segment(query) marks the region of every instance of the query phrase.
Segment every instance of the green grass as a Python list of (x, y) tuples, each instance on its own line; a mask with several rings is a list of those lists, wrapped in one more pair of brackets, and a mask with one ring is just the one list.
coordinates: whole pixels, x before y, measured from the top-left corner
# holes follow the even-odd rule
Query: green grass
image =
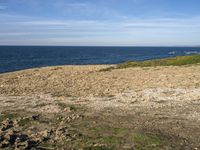
[(106, 125), (102, 126), (96, 127), (92, 129), (91, 130), (97, 133), (101, 133), (104, 132), (112, 134), (110, 135), (115, 135), (119, 134), (127, 129), (114, 127), (108, 126), (104, 126)]
[(181, 66), (185, 65), (200, 64), (200, 55), (190, 55), (188, 56), (180, 56), (168, 58), (163, 59), (159, 59), (143, 61), (129, 61), (119, 64), (115, 67), (110, 67), (108, 68), (102, 69), (99, 71), (110, 71), (114, 69), (120, 69), (134, 67), (148, 67), (165, 66)]
[(149, 134), (135, 134), (133, 137), (133, 139), (135, 143), (136, 149), (139, 150), (152, 150), (159, 149), (159, 146), (160, 148), (162, 142), (161, 141), (161, 140), (158, 136)]
[(109, 148), (105, 146), (100, 146), (94, 147), (90, 146), (92, 147), (86, 147), (82, 149), (85, 150), (112, 150), (112, 148)]
[(0, 122), (1, 122), (7, 119), (13, 119), (17, 117), (18, 117), (18, 115), (13, 113), (3, 113), (0, 117)]
[(19, 126), (23, 126), (23, 127), (27, 125), (31, 122), (31, 119), (29, 118), (24, 118), (19, 121)]

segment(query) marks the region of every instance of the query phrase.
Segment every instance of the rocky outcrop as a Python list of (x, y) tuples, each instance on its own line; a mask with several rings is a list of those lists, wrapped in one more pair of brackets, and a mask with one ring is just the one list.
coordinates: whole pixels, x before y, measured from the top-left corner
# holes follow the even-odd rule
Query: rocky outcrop
[(40, 141), (35, 141), (30, 138), (31, 137), (26, 134), (23, 134), (23, 133), (15, 129), (14, 124), (14, 122), (10, 120), (7, 120), (2, 123), (3, 124), (0, 130), (0, 148), (9, 148), (22, 149), (28, 149), (32, 148), (37, 147)]
[(67, 123), (74, 120), (82, 117), (81, 115), (75, 114), (71, 114), (71, 115), (64, 117), (60, 117), (63, 119), (60, 119), (57, 125), (51, 128), (45, 128), (45, 129), (40, 126), (38, 127), (31, 124), (30, 121), (37, 122), (39, 123), (40, 119), (40, 115), (34, 115), (27, 117), (23, 117), (10, 119), (6, 119), (0, 123), (0, 149), (12, 149), (21, 150), (36, 149), (40, 149), (42, 144), (47, 142), (48, 143), (58, 143), (56, 142), (62, 143), (68, 141), (72, 141), (82, 137), (82, 134), (75, 130), (70, 127), (72, 126), (66, 126)]

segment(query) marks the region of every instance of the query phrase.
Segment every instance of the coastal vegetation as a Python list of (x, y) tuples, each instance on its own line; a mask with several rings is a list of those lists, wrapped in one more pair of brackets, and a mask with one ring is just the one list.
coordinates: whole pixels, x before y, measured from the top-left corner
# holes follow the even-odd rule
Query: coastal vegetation
[(167, 58), (161, 59), (150, 60), (142, 61), (128, 61), (123, 63), (117, 64), (114, 68), (114, 66), (99, 70), (102, 71), (109, 71), (115, 69), (120, 69), (134, 67), (148, 67), (165, 66), (180, 66), (185, 65), (200, 64), (200, 55), (191, 55), (187, 56), (180, 56)]

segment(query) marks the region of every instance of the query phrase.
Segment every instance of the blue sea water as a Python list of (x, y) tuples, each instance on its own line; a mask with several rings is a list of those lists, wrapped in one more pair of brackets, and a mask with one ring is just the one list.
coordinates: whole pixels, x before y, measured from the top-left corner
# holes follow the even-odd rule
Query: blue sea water
[(182, 55), (200, 54), (200, 47), (84, 47), (62, 46), (0, 46), (0, 73), (13, 71), (31, 68), (48, 66), (61, 65), (75, 65), (98, 64), (115, 64), (131, 60), (135, 60), (139, 61), (159, 58), (163, 58)]

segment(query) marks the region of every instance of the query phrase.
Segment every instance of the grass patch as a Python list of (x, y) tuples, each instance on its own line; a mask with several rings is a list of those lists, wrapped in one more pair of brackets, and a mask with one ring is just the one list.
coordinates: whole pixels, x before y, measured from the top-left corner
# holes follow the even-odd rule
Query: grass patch
[(200, 55), (191, 55), (187, 56), (180, 56), (168, 58), (160, 59), (151, 60), (143, 61), (129, 61), (119, 64), (114, 67), (104, 68), (106, 69), (101, 69), (100, 72), (103, 71), (110, 71), (114, 69), (120, 69), (134, 67), (148, 67), (165, 66), (181, 66), (185, 65), (200, 64)]
[(107, 126), (99, 126), (101, 127), (96, 127), (92, 129), (94, 132), (100, 133), (107, 132), (105, 133), (110, 133), (112, 135), (116, 135), (120, 134), (120, 133), (125, 131), (125, 129), (124, 128), (120, 128)]
[(68, 106), (69, 108), (69, 105), (65, 103), (60, 102), (56, 103), (59, 104), (57, 105), (63, 109), (67, 108)]
[(5, 113), (1, 115), (0, 118), (0, 122), (1, 122), (7, 119), (13, 119), (18, 117), (19, 115), (12, 113)]
[(29, 118), (25, 118), (21, 119), (18, 123), (20, 127), (21, 125), (23, 127), (30, 123), (31, 119)]
[(108, 136), (108, 135), (104, 136), (101, 136), (97, 138), (97, 140), (99, 143), (103, 143), (113, 145), (117, 144), (119, 141), (120, 140), (116, 137), (112, 135)]
[(160, 138), (156, 135), (148, 134), (136, 134), (133, 136), (133, 140), (135, 143), (136, 149), (139, 150), (153, 150), (157, 148), (157, 149), (161, 146), (161, 142), (162, 142)]
[[(57, 148), (58, 148), (56, 144), (43, 143), (39, 145), (38, 148), (43, 149), (49, 150), (53, 150)], [(60, 146), (60, 148), (61, 148), (61, 147)]]
[(112, 150), (112, 148), (109, 148), (105, 146), (98, 146), (94, 147), (88, 147), (82, 149), (84, 150)]

